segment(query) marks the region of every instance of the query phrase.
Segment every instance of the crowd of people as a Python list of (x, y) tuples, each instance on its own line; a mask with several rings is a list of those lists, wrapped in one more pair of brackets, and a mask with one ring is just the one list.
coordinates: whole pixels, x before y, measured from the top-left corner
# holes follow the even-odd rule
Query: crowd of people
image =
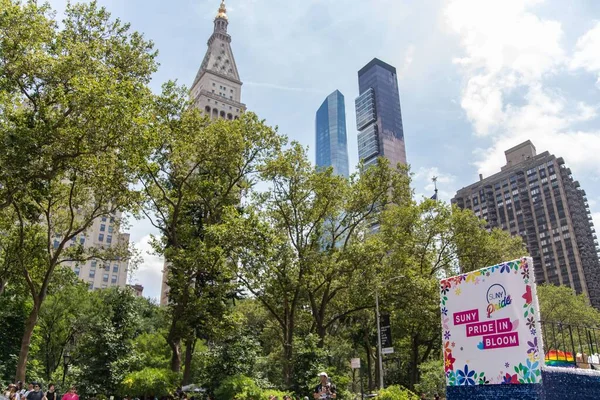
[(51, 383), (48, 387), (47, 391), (43, 391), (40, 383), (35, 382), (27, 384), (27, 385), (20, 381), (15, 384), (9, 384), (4, 393), (4, 397), (8, 400), (80, 400), (75, 387), (71, 387), (68, 392), (60, 396), (57, 394), (55, 385)]

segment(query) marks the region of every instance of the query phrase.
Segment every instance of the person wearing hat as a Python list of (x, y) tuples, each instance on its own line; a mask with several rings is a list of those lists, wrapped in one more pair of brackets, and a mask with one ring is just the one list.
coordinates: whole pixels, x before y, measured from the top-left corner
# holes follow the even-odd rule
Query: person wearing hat
[(323, 372), (319, 374), (320, 382), (315, 388), (313, 395), (314, 399), (336, 399), (337, 395), (336, 394), (336, 389), (335, 385), (330, 382), (327, 373)]

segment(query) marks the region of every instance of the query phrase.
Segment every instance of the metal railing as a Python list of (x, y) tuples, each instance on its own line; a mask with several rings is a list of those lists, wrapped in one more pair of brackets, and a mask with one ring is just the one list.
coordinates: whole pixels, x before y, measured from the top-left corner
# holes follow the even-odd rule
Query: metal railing
[(589, 327), (545, 321), (540, 321), (542, 328), (542, 334), (546, 365), (555, 366), (565, 366), (596, 369), (600, 370), (600, 328), (596, 327)]

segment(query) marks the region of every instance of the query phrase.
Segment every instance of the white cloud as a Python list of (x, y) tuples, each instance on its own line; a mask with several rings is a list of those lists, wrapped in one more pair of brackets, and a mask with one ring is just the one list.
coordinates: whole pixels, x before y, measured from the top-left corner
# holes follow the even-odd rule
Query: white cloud
[(455, 63), (461, 66), (465, 72), (466, 82), (462, 97), (461, 105), (474, 125), (475, 133), (482, 136), (497, 133), (500, 126), (506, 119), (504, 104), (505, 95), (517, 87), (537, 81), (564, 61), (564, 52), (560, 45), (562, 30), (559, 22), (542, 20), (528, 11), (528, 7), (538, 4), (541, 0), (513, 0), (499, 1), (453, 0), (446, 9), (447, 23), (453, 32), (459, 34), (462, 45), (466, 53), (464, 57), (456, 59)]
[(595, 26), (578, 39), (575, 47), (575, 51), (569, 64), (569, 66), (572, 70), (583, 69), (589, 72), (596, 73), (598, 74), (597, 84), (600, 89), (600, 22), (596, 22)]
[(415, 45), (411, 44), (410, 44), (407, 49), (405, 55), (404, 62), (400, 71), (398, 74), (398, 78), (401, 79), (406, 75), (408, 71), (414, 60)]
[(592, 213), (592, 216), (595, 229), (596, 228), (600, 228), (600, 212), (595, 212), (597, 213)]
[(600, 23), (578, 40), (574, 59), (569, 63), (562, 45), (563, 30), (559, 22), (542, 18), (535, 14), (535, 6), (542, 4), (544, 0), (506, 0), (490, 1), (468, 0), (452, 0), (446, 9), (446, 21), (451, 30), (459, 35), (464, 55), (454, 61), (461, 69), (464, 80), (461, 105), (472, 124), (475, 136), (488, 137), (492, 144), (486, 149), (476, 149), (474, 163), (485, 176), (498, 172), (505, 163), (504, 151), (528, 139), (535, 144), (539, 152), (546, 151), (563, 156), (574, 169), (600, 173), (600, 167), (596, 160), (600, 150), (600, 132), (580, 130), (576, 124), (597, 118), (597, 107), (565, 96), (557, 89), (548, 85), (547, 80), (568, 69), (584, 68), (588, 71), (600, 72)]
[(144, 261), (143, 262), (134, 273), (132, 283), (138, 283), (144, 286), (144, 296), (149, 297), (157, 301), (160, 301), (161, 286), (162, 282), (163, 258), (155, 255), (150, 243), (151, 235), (146, 235), (136, 242), (135, 245)]
[(432, 179), (437, 176), (438, 199), (445, 201), (449, 201), (454, 195), (454, 185), (456, 178), (454, 175), (441, 172), (437, 167), (431, 167), (427, 168), (421, 167), (413, 174), (413, 184), (416, 194), (416, 198), (425, 197), (430, 197), (434, 195), (435, 186)]

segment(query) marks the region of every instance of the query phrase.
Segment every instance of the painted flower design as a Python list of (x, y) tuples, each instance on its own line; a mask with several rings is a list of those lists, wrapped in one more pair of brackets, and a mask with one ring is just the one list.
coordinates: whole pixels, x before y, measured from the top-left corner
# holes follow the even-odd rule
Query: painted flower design
[(528, 268), (524, 268), (521, 273), (523, 277), (523, 279), (529, 279), (529, 270)]
[(506, 368), (509, 368), (510, 367), (510, 363), (506, 362), (505, 365)]
[(512, 377), (509, 373), (505, 373), (507, 374), (503, 377), (503, 384), (518, 384), (519, 382), (517, 374), (512, 375)]
[(462, 292), (460, 288), (458, 286), (455, 290), (455, 293), (457, 296), (461, 294)]
[(528, 318), (527, 319), (527, 323), (526, 321), (527, 326), (529, 329), (533, 329), (535, 326), (535, 320), (533, 316)]
[(451, 284), (449, 283), (450, 282), (445, 280), (441, 282), (441, 293), (445, 295), (448, 293), (451, 287)]
[(452, 353), (446, 353), (444, 363), (445, 371), (448, 372), (453, 370), (454, 363), (456, 360), (452, 355)]
[(444, 340), (449, 340), (451, 336), (450, 332), (449, 331), (445, 331), (444, 336)]
[(459, 370), (457, 371), (458, 381), (459, 385), (475, 385), (475, 380), (473, 379), (475, 374), (475, 371), (469, 371), (468, 366), (469, 365), (464, 365), (464, 370)]
[(510, 273), (511, 269), (511, 267), (509, 263), (505, 263), (500, 265), (500, 273)]
[(441, 313), (445, 316), (447, 316), (448, 311), (446, 307), (444, 307), (441, 309)]
[(527, 285), (525, 294), (523, 294), (522, 298), (524, 299), (526, 304), (531, 304), (532, 302), (532, 293), (531, 286), (529, 285)]
[(534, 337), (533, 341), (528, 341), (527, 343), (530, 348), (528, 349), (527, 353), (530, 354), (536, 355), (539, 353), (538, 342), (537, 337)]
[(444, 354), (451, 353), (452, 349), (450, 347), (450, 342), (448, 341), (446, 341), (444, 347)]
[(526, 361), (527, 366), (528, 367), (524, 369), (524, 379), (528, 379), (530, 376), (535, 379), (535, 371), (539, 369), (539, 363), (540, 362), (536, 361), (532, 363), (528, 358)]
[(534, 336), (535, 336), (537, 332), (535, 328), (531, 328), (530, 331), (531, 335)]

